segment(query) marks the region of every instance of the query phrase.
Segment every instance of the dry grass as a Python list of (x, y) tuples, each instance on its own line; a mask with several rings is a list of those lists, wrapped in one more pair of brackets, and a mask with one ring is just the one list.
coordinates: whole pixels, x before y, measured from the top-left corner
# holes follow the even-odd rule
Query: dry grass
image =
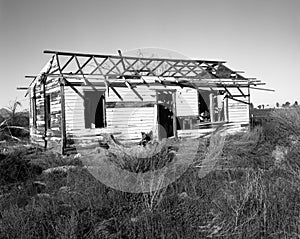
[[(192, 238), (300, 238), (300, 169), (299, 165), (300, 145), (295, 131), (300, 123), (294, 121), (300, 116), (300, 112), (296, 110), (291, 113), (275, 112), (278, 122), (274, 119), (270, 124), (284, 127), (285, 131), (281, 140), (270, 139), (272, 130), (259, 128), (250, 132), (229, 136), (225, 138), (217, 137), (211, 139), (210, 147), (205, 148), (205, 144), (199, 144), (200, 153), (196, 155), (195, 162), (205, 163), (204, 159), (213, 159), (218, 167), (212, 170), (203, 177), (198, 178), (199, 169), (192, 164), (179, 179), (161, 190), (153, 190), (147, 193), (128, 193), (115, 190), (100, 183), (72, 157), (64, 158), (54, 154), (38, 152), (34, 152), (28, 157), (21, 153), (19, 158), (31, 158), (35, 165), (40, 165), (42, 169), (69, 164), (78, 166), (64, 174), (34, 174), (23, 183), (21, 179), (14, 185), (0, 192), (0, 238)], [(164, 145), (156, 151), (158, 160), (162, 158), (161, 162), (154, 163), (138, 150), (132, 154), (125, 150), (126, 154), (119, 151), (112, 152), (111, 159), (121, 167), (132, 172), (143, 172), (165, 165), (167, 161), (166, 157), (170, 152), (169, 145)], [(45, 182), (46, 186), (39, 194), (31, 190), (33, 179)], [(285, 149), (280, 162), (275, 163), (273, 150), (279, 145)], [(6, 160), (7, 153), (0, 161)], [(11, 165), (18, 161), (10, 160)], [(147, 159), (141, 163), (139, 159)]]

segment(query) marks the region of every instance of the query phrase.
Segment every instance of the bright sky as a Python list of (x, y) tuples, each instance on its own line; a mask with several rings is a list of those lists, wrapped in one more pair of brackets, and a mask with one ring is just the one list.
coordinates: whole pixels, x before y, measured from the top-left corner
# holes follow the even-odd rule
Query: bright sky
[(24, 98), (24, 92), (18, 92), (15, 87), (28, 85), (31, 81), (23, 77), (27, 75), (36, 75), (48, 60), (50, 56), (42, 54), (43, 50), (54, 50), (106, 54), (117, 54), (118, 48), (125, 52), (136, 48), (155, 47), (176, 51), (190, 58), (212, 60), (225, 60), (231, 69), (245, 71), (244, 76), (257, 78), (267, 83), (265, 87), (275, 89), (276, 93), (261, 91), (251, 91), (252, 101), (255, 105), (264, 103), (273, 105), (277, 102), (283, 103), (289, 100), (292, 104), (295, 100), (300, 101), (300, 31), (300, 0), (221, 0), (217, 1), (199, 0), (106, 0), (0, 0), (0, 78), (1, 82), (0, 93), (0, 108), (8, 105), (9, 101), (17, 98), (27, 104)]

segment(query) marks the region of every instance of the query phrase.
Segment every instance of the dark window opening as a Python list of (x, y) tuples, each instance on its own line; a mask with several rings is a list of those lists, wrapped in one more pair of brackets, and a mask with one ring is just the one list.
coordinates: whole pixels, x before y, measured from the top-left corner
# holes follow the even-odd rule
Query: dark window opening
[(211, 121), (210, 114), (210, 94), (212, 94), (208, 91), (203, 90), (199, 90), (198, 93), (198, 107), (200, 122), (209, 122)]
[(46, 128), (49, 129), (51, 128), (51, 99), (50, 95), (46, 95), (46, 106), (45, 108), (46, 112), (45, 117), (46, 115), (45, 123), (46, 121)]
[(175, 127), (175, 131), (177, 127), (175, 122), (173, 121), (176, 120), (176, 115), (174, 115), (175, 101), (174, 103), (175, 96), (175, 92), (170, 90), (158, 90), (157, 93), (157, 106), (158, 118), (159, 130), (158, 134), (160, 140), (164, 138), (166, 138), (174, 136), (174, 125)]
[(105, 92), (103, 91), (85, 91), (84, 94), (85, 99), (84, 102), (85, 125), (85, 128), (103, 128), (106, 126), (105, 101), (105, 95), (104, 97)]

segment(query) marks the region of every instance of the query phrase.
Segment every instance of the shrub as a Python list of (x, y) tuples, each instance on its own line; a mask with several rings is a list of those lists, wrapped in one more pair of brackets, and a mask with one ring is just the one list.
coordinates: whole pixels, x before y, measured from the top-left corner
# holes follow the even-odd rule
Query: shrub
[(23, 182), (29, 179), (34, 177), (42, 172), (42, 168), (37, 165), (35, 165), (31, 164), (29, 159), (25, 159), (24, 156), (25, 152), (21, 150), (21, 151), (16, 150), (15, 152), (12, 152), (6, 155), (4, 154), (3, 153), (0, 157), (0, 184), (14, 183), (19, 182)]

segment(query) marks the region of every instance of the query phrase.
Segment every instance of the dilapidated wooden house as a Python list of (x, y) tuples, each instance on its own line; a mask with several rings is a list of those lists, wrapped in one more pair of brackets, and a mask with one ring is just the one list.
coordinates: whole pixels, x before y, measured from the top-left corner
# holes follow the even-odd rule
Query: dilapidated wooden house
[(140, 140), (142, 132), (152, 131), (154, 139), (158, 140), (168, 137), (198, 137), (208, 132), (216, 125), (226, 123), (234, 128), (249, 125), (250, 88), (263, 84), (258, 80), (246, 78), (225, 66), (225, 62), (200, 60), (151, 58), (123, 56), (119, 50), (119, 55), (103, 55), (48, 51), (43, 52), (51, 55), (50, 60), (33, 80), (28, 89), (27, 94), (30, 99), (30, 133), (31, 141), (42, 145), (47, 148), (57, 147), (64, 153), (77, 147), (93, 146), (101, 141), (103, 134), (111, 134), (120, 141), (131, 141)]

